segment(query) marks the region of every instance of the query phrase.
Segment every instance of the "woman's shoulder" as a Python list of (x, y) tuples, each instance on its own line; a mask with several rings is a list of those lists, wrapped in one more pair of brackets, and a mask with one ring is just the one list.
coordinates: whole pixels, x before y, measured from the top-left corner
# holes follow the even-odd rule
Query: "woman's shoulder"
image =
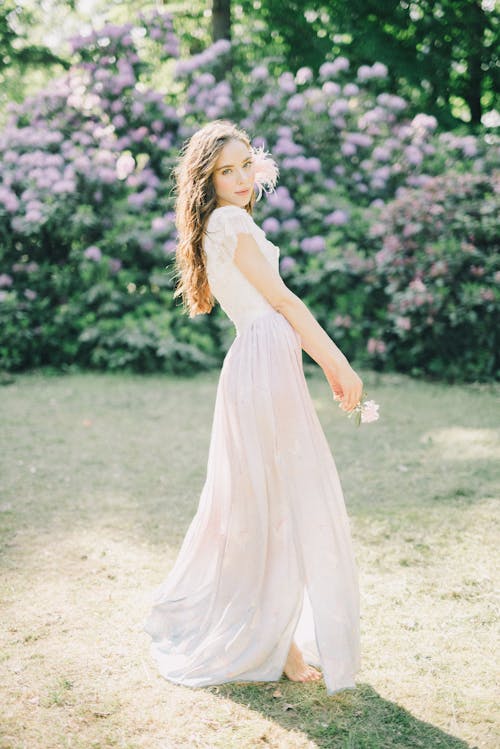
[(246, 209), (237, 205), (224, 205), (216, 208), (212, 211), (207, 222), (207, 226), (218, 225), (223, 224), (227, 221), (236, 220), (238, 224), (255, 225), (254, 219)]

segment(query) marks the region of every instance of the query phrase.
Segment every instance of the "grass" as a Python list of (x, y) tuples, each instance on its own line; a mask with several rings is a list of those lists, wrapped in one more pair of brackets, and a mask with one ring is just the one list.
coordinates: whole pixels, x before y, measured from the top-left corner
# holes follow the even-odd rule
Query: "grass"
[(175, 686), (158, 675), (149, 655), (149, 638), (141, 629), (152, 591), (167, 574), (196, 506), (204, 479), (218, 371), (181, 379), (156, 376), (77, 374), (62, 376), (24, 374), (0, 388), (1, 651), (0, 656), (1, 749), (107, 749), (179, 749), (330, 748), (349, 749), (499, 747), (495, 706), (495, 623), (499, 620), (493, 573), (498, 557), (498, 488), (495, 471), (500, 453), (497, 386), (491, 385), (444, 386), (396, 375), (361, 372), (368, 395), (380, 403), (380, 421), (357, 428), (334, 403), (324, 377), (316, 369), (308, 377), (309, 388), (339, 469), (351, 522), (361, 586), (362, 664), (357, 689), (327, 697), (323, 684), (300, 685), (289, 682), (223, 685), (199, 689)]

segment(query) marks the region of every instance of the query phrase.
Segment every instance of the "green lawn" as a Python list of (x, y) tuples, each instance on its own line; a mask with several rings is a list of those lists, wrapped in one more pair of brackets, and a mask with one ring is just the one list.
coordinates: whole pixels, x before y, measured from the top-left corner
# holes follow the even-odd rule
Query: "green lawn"
[(500, 742), (495, 714), (495, 621), (498, 613), (493, 573), (498, 552), (498, 485), (494, 482), (500, 451), (498, 387), (491, 385), (448, 386), (422, 382), (403, 376), (361, 372), (368, 395), (380, 403), (380, 421), (357, 428), (337, 406), (319, 369), (308, 376), (309, 387), (339, 470), (351, 523), (361, 584), (362, 666), (356, 690), (327, 697), (323, 683), (302, 685), (293, 683), (233, 684), (196, 689), (175, 686), (158, 675), (149, 655), (149, 638), (141, 629), (152, 591), (169, 570), (197, 504), (205, 474), (218, 371), (187, 377), (81, 374), (62, 376), (22, 375), (0, 388), (0, 486), (2, 627), (0, 749), (102, 748), (215, 749), (338, 747), (344, 749), (498, 747)]

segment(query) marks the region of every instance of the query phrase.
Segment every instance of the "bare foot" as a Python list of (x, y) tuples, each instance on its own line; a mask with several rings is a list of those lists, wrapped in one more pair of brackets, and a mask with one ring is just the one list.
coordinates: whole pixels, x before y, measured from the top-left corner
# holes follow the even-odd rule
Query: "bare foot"
[(307, 681), (315, 681), (321, 679), (322, 675), (317, 669), (305, 663), (302, 653), (293, 641), (285, 664), (284, 671), (285, 675), (292, 681), (298, 681), (302, 682)]

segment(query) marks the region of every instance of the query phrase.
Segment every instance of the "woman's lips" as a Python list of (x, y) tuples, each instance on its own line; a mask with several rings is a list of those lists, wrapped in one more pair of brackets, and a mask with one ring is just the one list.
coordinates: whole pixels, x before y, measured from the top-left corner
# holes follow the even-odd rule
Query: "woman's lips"
[(248, 188), (245, 190), (239, 191), (235, 194), (244, 194), (248, 192), (249, 190), (249, 188)]

